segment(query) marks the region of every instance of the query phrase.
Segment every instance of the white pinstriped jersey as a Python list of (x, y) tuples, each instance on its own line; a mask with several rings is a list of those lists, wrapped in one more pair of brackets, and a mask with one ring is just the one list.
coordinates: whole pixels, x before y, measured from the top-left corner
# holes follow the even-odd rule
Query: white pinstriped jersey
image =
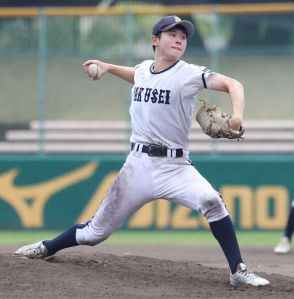
[(153, 71), (154, 60), (147, 60), (135, 67), (135, 73), (134, 84), (131, 95), (132, 102), (130, 107), (130, 111), (132, 126), (131, 142), (143, 143), (148, 144), (152, 143), (166, 146), (169, 148), (179, 148), (188, 149), (188, 135), (191, 127), (192, 119), (192, 114), (195, 104), (196, 97), (199, 91), (204, 88), (210, 88), (208, 77), (212, 72), (205, 67), (189, 64), (181, 60), (169, 68), (160, 72)]

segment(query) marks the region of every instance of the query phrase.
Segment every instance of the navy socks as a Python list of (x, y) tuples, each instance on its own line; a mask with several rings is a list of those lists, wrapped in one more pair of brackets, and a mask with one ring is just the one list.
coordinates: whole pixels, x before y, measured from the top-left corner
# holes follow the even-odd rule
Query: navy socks
[(43, 243), (47, 249), (50, 256), (54, 254), (58, 251), (62, 249), (63, 249), (79, 245), (76, 240), (76, 229), (79, 228), (83, 228), (83, 227), (88, 224), (76, 224), (69, 228), (54, 239), (50, 240), (43, 241)]
[(209, 223), (212, 233), (219, 243), (224, 253), (229, 264), (230, 269), (232, 273), (235, 273), (237, 268), (238, 264), (243, 262), (242, 260), (240, 251), (235, 231), (229, 215), (220, 220)]
[[(229, 264), (230, 269), (232, 273), (235, 273), (238, 265), (242, 260), (240, 251), (234, 228), (229, 215), (220, 220), (210, 223), (210, 227), (213, 234), (219, 243), (224, 253)], [(51, 240), (47, 240), (43, 242), (48, 251), (49, 255), (53, 255), (58, 251), (67, 248), (79, 245), (76, 240), (76, 230), (82, 228), (88, 224), (78, 224), (74, 225), (65, 231), (55, 238)], [(293, 217), (294, 219), (294, 208), (293, 210)]]
[(291, 208), (288, 219), (287, 224), (285, 230), (285, 236), (291, 241), (293, 233), (294, 227), (294, 207), (291, 207)]

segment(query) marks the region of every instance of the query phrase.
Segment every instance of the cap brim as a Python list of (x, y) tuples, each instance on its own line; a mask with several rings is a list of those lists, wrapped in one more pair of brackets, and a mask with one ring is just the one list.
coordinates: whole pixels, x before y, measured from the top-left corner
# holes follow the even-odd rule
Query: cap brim
[(185, 30), (187, 34), (187, 37), (191, 37), (195, 33), (195, 29), (193, 24), (190, 22), (185, 20), (181, 20), (183, 21), (178, 22), (165, 27), (159, 31), (167, 31), (178, 25), (182, 26)]

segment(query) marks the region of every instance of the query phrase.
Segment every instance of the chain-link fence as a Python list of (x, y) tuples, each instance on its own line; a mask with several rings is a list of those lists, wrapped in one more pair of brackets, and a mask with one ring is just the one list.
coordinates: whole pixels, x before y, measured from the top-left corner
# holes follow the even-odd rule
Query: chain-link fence
[[(264, 120), (291, 121), (294, 117), (294, 4), (272, 4), (270, 5), (231, 5), (179, 6), (173, 7), (155, 6), (117, 7), (105, 9), (101, 8), (42, 8), (0, 9), (0, 101), (1, 105), (0, 120), (2, 127), (2, 140), (8, 127), (25, 126), (34, 120), (42, 124), (46, 120), (59, 121), (113, 121), (128, 122), (129, 97), (131, 85), (107, 74), (98, 82), (93, 82), (83, 73), (82, 64), (86, 59), (95, 58), (113, 63), (133, 66), (145, 59), (150, 59), (153, 55), (150, 40), (152, 26), (161, 15), (175, 14), (194, 23), (198, 31), (189, 41), (188, 49), (183, 59), (192, 63), (209, 66), (213, 70), (235, 78), (245, 84), (246, 102), (245, 118), (251, 120)], [(221, 104), (225, 110), (230, 110), (230, 105), (226, 95), (221, 96), (204, 91), (202, 97), (208, 97)], [(42, 125), (38, 128), (47, 129)], [(40, 136), (45, 132), (40, 130)]]

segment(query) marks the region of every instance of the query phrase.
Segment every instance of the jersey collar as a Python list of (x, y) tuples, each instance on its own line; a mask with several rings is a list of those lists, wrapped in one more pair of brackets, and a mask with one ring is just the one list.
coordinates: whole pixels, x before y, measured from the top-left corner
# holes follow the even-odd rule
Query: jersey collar
[(153, 74), (160, 74), (166, 71), (167, 71), (176, 65), (180, 60), (177, 60), (174, 64), (167, 68), (157, 72), (154, 70), (154, 61), (151, 65), (150, 68), (150, 72)]

